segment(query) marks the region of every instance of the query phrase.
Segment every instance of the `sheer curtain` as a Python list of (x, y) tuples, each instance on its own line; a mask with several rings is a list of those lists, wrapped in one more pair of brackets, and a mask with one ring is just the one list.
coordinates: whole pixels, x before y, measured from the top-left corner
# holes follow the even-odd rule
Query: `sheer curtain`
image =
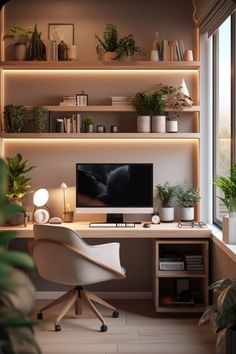
[(213, 34), (226, 19), (228, 17), (235, 11), (236, 7), (236, 0), (193, 0), (193, 5), (194, 9), (193, 18), (197, 27), (199, 27), (201, 32), (207, 32), (209, 37)]

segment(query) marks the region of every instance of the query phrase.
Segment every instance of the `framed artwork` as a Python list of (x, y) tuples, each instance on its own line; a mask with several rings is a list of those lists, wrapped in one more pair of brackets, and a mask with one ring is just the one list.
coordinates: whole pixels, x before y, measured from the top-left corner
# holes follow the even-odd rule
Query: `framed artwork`
[(54, 40), (58, 43), (59, 43), (63, 40), (65, 44), (70, 45), (74, 45), (74, 24), (72, 23), (49, 23), (48, 26), (48, 39), (53, 40)]

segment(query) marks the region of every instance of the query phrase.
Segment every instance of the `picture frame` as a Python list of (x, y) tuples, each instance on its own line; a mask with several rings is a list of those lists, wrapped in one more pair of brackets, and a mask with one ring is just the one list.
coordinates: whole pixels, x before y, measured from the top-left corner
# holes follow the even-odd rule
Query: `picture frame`
[(74, 45), (74, 24), (72, 23), (49, 23), (48, 26), (48, 39), (55, 41), (58, 43), (59, 43), (63, 40), (64, 42), (67, 46)]

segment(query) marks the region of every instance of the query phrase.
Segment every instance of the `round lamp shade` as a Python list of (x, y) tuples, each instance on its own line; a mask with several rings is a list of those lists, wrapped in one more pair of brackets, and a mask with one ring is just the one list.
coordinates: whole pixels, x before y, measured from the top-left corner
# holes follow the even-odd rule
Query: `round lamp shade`
[(38, 190), (34, 193), (33, 200), (33, 204), (38, 207), (40, 207), (46, 204), (48, 200), (49, 196), (49, 194), (47, 190), (43, 188), (42, 188)]

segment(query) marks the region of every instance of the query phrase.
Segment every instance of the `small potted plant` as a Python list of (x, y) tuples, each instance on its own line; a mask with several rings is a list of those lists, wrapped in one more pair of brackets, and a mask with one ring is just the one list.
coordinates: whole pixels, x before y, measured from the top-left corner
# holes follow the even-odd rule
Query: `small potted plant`
[(177, 198), (178, 204), (181, 209), (181, 221), (193, 221), (194, 219), (194, 206), (200, 201), (200, 197), (198, 188), (189, 186), (186, 182), (183, 186), (179, 186), (177, 192)]
[(118, 40), (119, 38), (117, 28), (115, 25), (111, 24), (107, 24), (104, 31), (103, 36), (103, 41), (96, 33), (95, 36), (99, 43), (96, 48), (96, 50), (99, 55), (103, 54), (104, 61), (110, 61), (117, 58)]
[(91, 116), (86, 116), (84, 120), (85, 127), (85, 131), (88, 133), (92, 133), (93, 132), (94, 122), (94, 118)]
[(40, 106), (37, 106), (33, 107), (33, 112), (35, 124), (35, 130), (38, 134), (39, 133), (45, 132), (47, 120), (48, 120), (48, 109), (45, 107), (38, 105)]
[(26, 58), (27, 45), (33, 32), (32, 32), (31, 28), (25, 27), (15, 26), (11, 26), (6, 33), (3, 38), (5, 40), (10, 40), (14, 41), (15, 47), (15, 60), (25, 60)]
[(22, 131), (24, 124), (24, 123), (26, 116), (27, 111), (26, 106), (22, 105), (11, 104), (5, 106), (4, 111), (5, 120), (6, 124), (7, 132), (12, 133), (18, 133)]
[(170, 133), (177, 133), (178, 131), (178, 122), (177, 117), (178, 119), (179, 115), (177, 112), (172, 112), (171, 114), (169, 113), (167, 117), (166, 128), (167, 132)]
[(219, 188), (219, 189), (223, 194), (223, 196), (219, 196), (219, 199), (223, 202), (226, 207), (228, 211), (228, 215), (223, 216), (223, 240), (228, 243), (236, 244), (236, 236), (235, 232), (236, 226), (236, 163), (231, 168), (230, 173), (228, 177), (220, 176), (216, 177), (213, 182), (214, 185)]
[(117, 58), (119, 58), (124, 57), (126, 61), (127, 61), (131, 60), (136, 52), (143, 53), (144, 53), (144, 51), (138, 47), (136, 45), (135, 40), (132, 34), (127, 35), (129, 36), (125, 36), (119, 39), (118, 43), (117, 54)]
[[(27, 194), (31, 192), (31, 185), (29, 185), (29, 181), (32, 179), (25, 176), (25, 175), (37, 166), (28, 166), (28, 160), (23, 161), (22, 155), (19, 153), (11, 157), (6, 157), (6, 164), (8, 176), (8, 191), (6, 194), (6, 198), (9, 203), (16, 204), (22, 206), (22, 200)], [(20, 213), (17, 213), (7, 222), (11, 225), (18, 225), (24, 223), (24, 212)]]
[(137, 118), (137, 132), (146, 133), (151, 131), (151, 126), (150, 107), (150, 100), (149, 95), (143, 92), (137, 92), (134, 97), (132, 102), (136, 109), (138, 115)]
[(174, 213), (173, 200), (176, 195), (177, 190), (178, 186), (172, 186), (167, 182), (163, 184), (165, 185), (158, 184), (156, 187), (156, 195), (158, 199), (159, 199), (161, 203), (160, 216), (160, 220), (163, 222), (173, 222), (174, 220)]
[(214, 332), (214, 335), (217, 335), (216, 348), (216, 354), (235, 354), (236, 352), (236, 279), (223, 279), (217, 281), (210, 286), (208, 290), (213, 290), (217, 295), (217, 299), (215, 303), (207, 308), (200, 319), (199, 324), (202, 324), (211, 320)]
[(151, 122), (152, 120), (151, 126), (152, 124), (152, 132), (164, 133), (166, 130), (166, 118), (164, 114), (165, 103), (164, 96), (162, 93), (158, 92), (152, 92), (149, 94), (150, 100), (150, 108), (152, 115)]

